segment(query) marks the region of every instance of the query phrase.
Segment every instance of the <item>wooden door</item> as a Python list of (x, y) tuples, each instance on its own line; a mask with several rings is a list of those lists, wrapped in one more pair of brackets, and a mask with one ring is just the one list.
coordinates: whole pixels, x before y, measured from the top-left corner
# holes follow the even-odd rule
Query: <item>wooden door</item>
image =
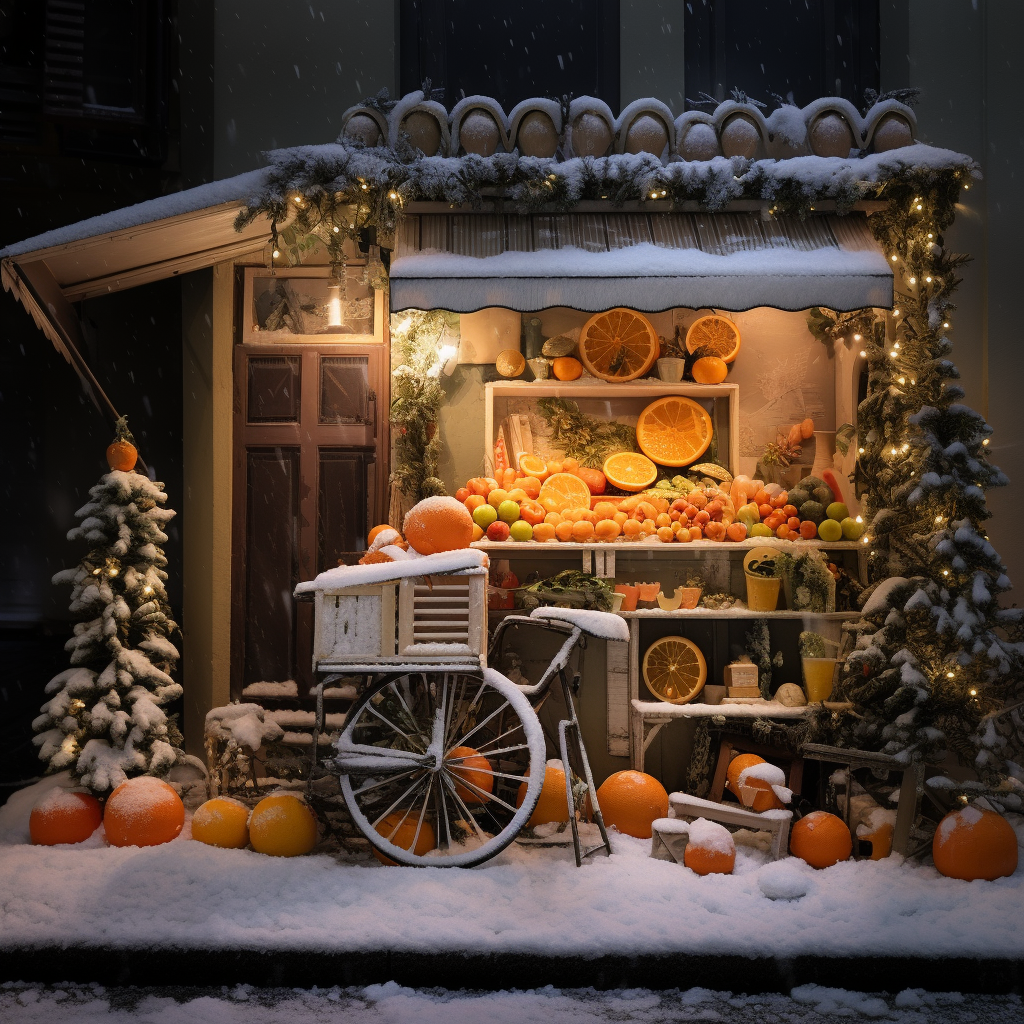
[(364, 550), (368, 528), (382, 519), (386, 493), (386, 446), (387, 383), (386, 348), (381, 345), (279, 346), (238, 344), (235, 349), (234, 382), (232, 621), (232, 696), (239, 697), (244, 686), (253, 682), (295, 679), (303, 696), (311, 679), (312, 605), (293, 600), (294, 585), (338, 564), (345, 554)]

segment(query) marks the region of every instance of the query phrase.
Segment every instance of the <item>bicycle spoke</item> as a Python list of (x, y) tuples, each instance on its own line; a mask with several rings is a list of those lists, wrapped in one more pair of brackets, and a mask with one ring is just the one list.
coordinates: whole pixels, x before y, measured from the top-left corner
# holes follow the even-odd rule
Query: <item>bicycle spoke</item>
[[(416, 780), (382, 813), (372, 822), (372, 826), (375, 830), (378, 824), (391, 813), (413, 792), (426, 782), (429, 782), (430, 773), (425, 773), (425, 775)], [(404, 817), (408, 817), (407, 813)]]
[(505, 738), (514, 734), (522, 729), (522, 723), (520, 722), (511, 728), (493, 737), (486, 740), (484, 745), (479, 748), (479, 752), (484, 753), (486, 750), (486, 744), (498, 743)]
[(466, 741), (511, 705), (506, 700), (486, 718), (480, 722), (460, 739), (456, 746), (468, 745)]
[(438, 795), (440, 803), (440, 815), (444, 824), (446, 849), (450, 849), (452, 842), (451, 831), (446, 799), (445, 798), (443, 783), (438, 785)]
[(393, 784), (399, 779), (412, 774), (420, 769), (412, 768), (399, 773), (396, 775), (386, 779), (371, 782), (353, 791), (353, 796), (358, 796), (384, 786)]
[[(378, 719), (413, 746), (417, 746), (417, 740), (402, 730), (372, 706), (372, 701), (365, 704), (365, 710)], [(422, 754), (422, 745), (420, 745), (420, 751)]]
[(481, 828), (475, 818), (457, 792), (453, 781), (446, 774), (442, 774), (442, 782), (447, 785), (450, 790), (453, 798), (461, 808), (464, 814), (463, 820), (472, 825), (481, 841), (486, 842), (488, 838)]
[[(504, 773), (485, 768), (474, 766), (463, 769), (467, 772), (483, 774), (496, 778), (506, 779), (521, 782), (525, 780), (522, 774), (517, 775)], [(458, 769), (449, 769), (461, 778), (463, 772)]]
[(392, 691), (404, 710), (408, 718), (408, 722), (414, 725), (418, 724), (415, 716), (409, 707), (397, 683), (397, 679), (388, 684), (388, 689)]
[(423, 804), (421, 809), (412, 841), (409, 847), (409, 851), (414, 854), (423, 825), (424, 819), (436, 776), (432, 774), (424, 796)]
[(471, 677), (464, 677), (464, 681), (460, 701), (462, 709), (458, 717), (453, 723), (450, 734), (446, 738), (446, 744), (453, 745), (451, 738), (464, 723), (473, 707), (479, 702), (487, 684), (481, 680), (480, 685), (472, 699), (467, 699), (465, 695), (467, 684), (471, 681)]
[[(524, 743), (494, 750), (486, 751), (486, 755), (489, 759), (496, 758), (501, 754), (515, 751), (528, 749), (528, 745)], [(482, 748), (475, 754), (456, 757), (446, 757), (444, 761), (453, 763), (458, 762), (462, 762), (468, 759), (485, 753)]]
[[(479, 796), (486, 798), (482, 801), (485, 809), (488, 803), (493, 802), (497, 803), (514, 814), (518, 809), (509, 804), (491, 792), (480, 787), (459, 773), (455, 775), (459, 784), (474, 791)], [(475, 771), (478, 770), (474, 768), (467, 771)]]

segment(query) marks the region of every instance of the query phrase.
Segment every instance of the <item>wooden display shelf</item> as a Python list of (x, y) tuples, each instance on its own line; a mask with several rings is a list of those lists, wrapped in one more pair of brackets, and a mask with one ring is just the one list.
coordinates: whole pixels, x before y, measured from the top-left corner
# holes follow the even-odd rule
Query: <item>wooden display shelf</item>
[(862, 616), (859, 611), (825, 612), (813, 612), (805, 610), (779, 610), (770, 612), (751, 610), (747, 608), (735, 608), (715, 609), (705, 608), (664, 610), (660, 608), (630, 610), (616, 613), (627, 619), (680, 619), (755, 619), (760, 618), (790, 620), (800, 620), (808, 618), (837, 621), (858, 619)]
[(810, 549), (862, 551), (866, 547), (859, 541), (844, 540), (829, 543), (821, 540), (805, 540), (795, 541), (772, 538), (754, 537), (739, 541), (720, 541), (702, 540), (685, 543), (653, 541), (572, 542), (548, 541), (501, 541), (479, 540), (470, 546), (492, 553), (529, 556), (548, 555), (553, 556), (584, 551), (614, 551), (620, 553), (651, 553), (674, 555), (713, 550), (726, 551), (745, 551), (761, 546), (778, 547), (780, 551), (793, 552)]

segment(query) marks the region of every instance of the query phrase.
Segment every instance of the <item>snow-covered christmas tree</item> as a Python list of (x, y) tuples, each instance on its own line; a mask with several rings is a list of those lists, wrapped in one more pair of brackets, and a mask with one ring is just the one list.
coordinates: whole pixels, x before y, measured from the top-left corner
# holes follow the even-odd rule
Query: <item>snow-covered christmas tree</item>
[(107, 451), (111, 468), (90, 491), (90, 501), (75, 514), (80, 523), (69, 531), (68, 540), (88, 542), (90, 550), (77, 567), (56, 573), (52, 582), (72, 585), (70, 610), (77, 618), (73, 637), (65, 644), (72, 665), (48, 682), (45, 693), (51, 695), (34, 724), (39, 755), (51, 772), (67, 769), (97, 795), (109, 792), (131, 775), (165, 775), (182, 755), (180, 732), (163, 709), (183, 692), (170, 675), (180, 655), (170, 637), (178, 627), (172, 619), (165, 588), (167, 562), (161, 547), (168, 539), (162, 528), (176, 513), (164, 507), (167, 497), (161, 485), (132, 470), (136, 457), (124, 420), (118, 423), (118, 437)]
[(961, 257), (944, 252), (941, 233), (950, 223), (959, 188), (926, 179), (904, 184), (874, 228), (901, 273), (903, 285), (889, 338), (881, 330), (864, 343), (869, 365), (868, 397), (859, 408), (859, 469), (868, 487), (865, 504), (868, 522), (869, 572), (874, 585), (865, 604), (854, 651), (846, 661), (834, 700), (851, 704), (848, 711), (833, 710), (824, 728), (852, 745), (952, 768), (950, 758), (977, 778), (965, 778), (962, 769), (929, 781), (966, 799), (984, 794), (996, 806), (1017, 810), (1024, 806), (1024, 776), (1019, 765), (1024, 749), (1024, 621), (1019, 609), (999, 607), (999, 596), (1011, 588), (1004, 566), (985, 534), (987, 487), (1006, 485), (1006, 476), (987, 459), (991, 430), (982, 416), (964, 405), (946, 334)]

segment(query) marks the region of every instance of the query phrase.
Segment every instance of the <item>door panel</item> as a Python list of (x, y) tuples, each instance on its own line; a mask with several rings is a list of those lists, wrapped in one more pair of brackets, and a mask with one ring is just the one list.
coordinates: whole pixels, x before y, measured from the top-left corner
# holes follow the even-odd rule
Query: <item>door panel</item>
[(387, 424), (376, 421), (380, 410), (388, 408), (387, 351), (385, 346), (236, 345), (235, 350), (235, 404), (233, 452), (232, 695), (237, 698), (248, 682), (296, 679), (302, 693), (311, 676), (312, 607), (291, 598), (295, 584), (335, 565), (344, 554), (363, 550), (369, 526), (384, 519)]

